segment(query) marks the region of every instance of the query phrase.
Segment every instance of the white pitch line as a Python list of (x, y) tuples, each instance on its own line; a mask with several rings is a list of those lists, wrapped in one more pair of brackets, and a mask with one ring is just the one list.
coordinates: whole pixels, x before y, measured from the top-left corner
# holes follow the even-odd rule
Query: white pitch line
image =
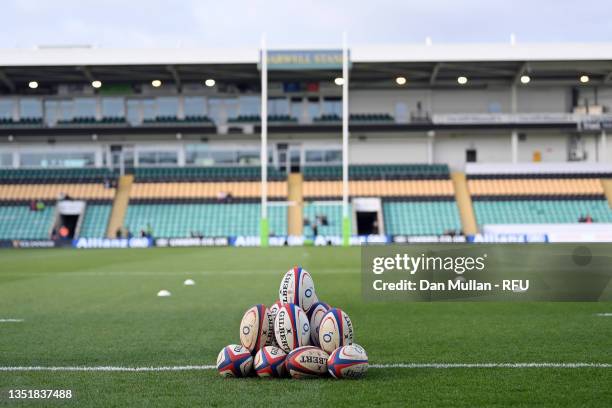
[[(386, 364), (376, 364), (370, 365), (370, 368), (377, 369), (402, 368), (415, 369), (424, 369), (428, 368), (435, 369), (470, 368), (560, 368), (568, 369), (583, 368), (612, 368), (612, 363), (534, 363), (408, 363)], [(115, 366), (15, 366), (0, 367), (0, 372), (31, 371), (68, 371), (91, 372), (149, 372), (172, 371), (195, 371), (212, 370), (216, 369), (216, 365), (189, 365), (187, 366), (133, 367)]]
[(596, 316), (605, 317), (612, 317), (612, 313), (597, 313)]
[(0, 319), (0, 323), (9, 323), (22, 322), (25, 320), (23, 319), (17, 319), (11, 318), (7, 318), (5, 319)]

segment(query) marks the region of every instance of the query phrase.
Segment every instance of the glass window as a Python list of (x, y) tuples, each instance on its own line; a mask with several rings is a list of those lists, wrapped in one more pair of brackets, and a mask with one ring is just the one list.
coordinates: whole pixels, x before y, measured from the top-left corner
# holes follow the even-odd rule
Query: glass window
[(309, 98), (308, 101), (308, 109), (307, 107), (308, 113), (308, 117), (311, 119), (316, 118), (320, 116), (320, 106), (318, 98)]
[(59, 102), (56, 100), (44, 100), (45, 114), (45, 121), (48, 125), (52, 125), (56, 123), (59, 117)]
[(96, 98), (75, 98), (73, 106), (74, 106), (74, 118), (91, 118), (96, 117), (97, 103)]
[(328, 163), (338, 163), (342, 161), (342, 151), (340, 150), (329, 150), (325, 151), (324, 161)]
[(10, 99), (0, 99), (0, 118), (9, 119), (13, 117), (13, 101)]
[(60, 102), (59, 100), (59, 105), (58, 120), (62, 120), (69, 121), (73, 119), (74, 115), (74, 101), (72, 100), (61, 100)]
[(140, 100), (136, 99), (127, 99), (127, 120), (130, 124), (135, 125), (139, 125), (142, 121), (142, 104)]
[(4, 152), (2, 153), (0, 153), (0, 167), (11, 167), (12, 165), (12, 153)]
[(170, 165), (176, 165), (178, 162), (178, 157), (177, 152), (171, 151), (142, 151), (138, 153), (138, 162), (140, 166)]
[(307, 150), (305, 153), (305, 161), (308, 163), (322, 163), (323, 161), (324, 156), (324, 152), (321, 150)]
[(334, 115), (341, 116), (342, 114), (342, 103), (340, 98), (325, 98), (323, 102), (323, 114), (330, 115)]
[(239, 114), (243, 116), (248, 115), (260, 115), (261, 105), (259, 96), (240, 96), (239, 99)]
[(203, 97), (184, 97), (184, 112), (185, 116), (199, 116), (206, 115), (206, 99)]
[(156, 164), (156, 152), (139, 152), (138, 155), (138, 161), (139, 165), (143, 166), (152, 165)]
[(20, 118), (42, 118), (42, 102), (40, 99), (32, 98), (20, 98)]
[(294, 118), (298, 119), (302, 118), (303, 114), (303, 106), (302, 99), (300, 98), (292, 98), (291, 103), (291, 116)]
[(106, 118), (125, 118), (125, 108), (124, 99), (119, 97), (106, 97), (102, 99), (102, 116)]
[(244, 165), (259, 165), (260, 163), (260, 155), (259, 151), (238, 151), (237, 156), (238, 163)]
[(214, 164), (232, 164), (236, 163), (236, 152), (234, 151), (212, 151), (210, 152), (210, 156), (212, 159)]
[(82, 167), (93, 166), (95, 161), (95, 154), (92, 152), (50, 152), (46, 153), (24, 153), (20, 154), (20, 165), (27, 167)]
[(268, 100), (268, 115), (289, 115), (289, 102), (287, 98), (272, 98)]
[(154, 120), (156, 116), (156, 113), (155, 100), (151, 99), (143, 99), (142, 101), (141, 99), (142, 113), (142, 119), (145, 120)]
[(156, 97), (157, 105), (157, 116), (165, 116), (176, 117), (178, 113), (178, 97)]

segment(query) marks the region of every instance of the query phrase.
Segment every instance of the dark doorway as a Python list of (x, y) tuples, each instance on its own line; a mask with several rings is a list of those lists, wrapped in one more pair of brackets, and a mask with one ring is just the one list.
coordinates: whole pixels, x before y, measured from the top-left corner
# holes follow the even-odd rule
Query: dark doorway
[(466, 152), (466, 162), (470, 163), (475, 162), (477, 162), (477, 150), (475, 149), (467, 149)]
[(57, 228), (58, 233), (62, 227), (66, 227), (68, 230), (68, 234), (61, 238), (68, 239), (73, 239), (75, 234), (76, 227), (80, 216), (80, 214), (72, 215), (67, 215), (61, 214), (58, 221)]
[(358, 235), (370, 235), (379, 233), (378, 222), (378, 212), (356, 212), (357, 224), (357, 231)]

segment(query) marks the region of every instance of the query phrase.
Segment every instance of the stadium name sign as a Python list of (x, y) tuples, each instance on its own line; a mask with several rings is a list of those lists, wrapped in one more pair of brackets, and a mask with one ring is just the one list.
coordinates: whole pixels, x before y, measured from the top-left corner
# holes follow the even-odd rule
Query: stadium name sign
[(147, 248), (152, 246), (152, 240), (148, 238), (115, 239), (97, 238), (80, 238), (73, 241), (73, 247), (78, 249), (109, 248)]
[(268, 50), (268, 70), (316, 70), (342, 69), (342, 50), (302, 50), (298, 51), (292, 50)]

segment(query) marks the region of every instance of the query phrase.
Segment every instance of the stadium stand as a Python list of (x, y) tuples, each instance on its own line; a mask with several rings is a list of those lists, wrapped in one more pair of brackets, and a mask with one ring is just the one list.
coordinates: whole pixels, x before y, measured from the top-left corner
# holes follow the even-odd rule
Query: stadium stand
[(421, 201), (417, 202), (384, 202), (385, 226), (385, 233), (392, 235), (440, 235), (450, 231), (461, 231), (461, 226), (457, 204), (453, 201)]
[(306, 222), (304, 226), (304, 235), (307, 237), (312, 237), (314, 233), (312, 226), (312, 221), (319, 217), (326, 218), (326, 224), (318, 224), (318, 235), (329, 235), (338, 236), (342, 235), (342, 205), (337, 203), (330, 203), (310, 202), (304, 204), (303, 215)]
[(80, 230), (79, 236), (89, 238), (104, 238), (112, 208), (111, 204), (88, 204), (86, 208), (83, 221)]
[[(233, 198), (254, 198), (260, 196), (261, 183), (257, 182), (202, 182), (148, 183), (134, 183), (130, 192), (130, 200), (149, 200), (153, 199), (162, 200), (193, 199), (207, 199), (212, 200), (221, 199), (229, 195)], [(286, 197), (287, 193), (287, 187), (286, 182), (270, 182), (268, 186), (268, 192), (270, 197)]]
[(69, 196), (74, 199), (91, 200), (112, 200), (115, 193), (115, 188), (107, 188), (102, 184), (83, 183), (83, 184), (64, 183), (62, 184), (0, 184), (0, 196), (3, 200), (12, 201), (35, 200), (55, 200), (63, 194)]
[(0, 239), (47, 239), (53, 222), (54, 210), (53, 206), (47, 205), (44, 209), (37, 211), (31, 211), (27, 205), (0, 205)]
[[(134, 169), (135, 181), (140, 183), (145, 182), (158, 182), (162, 181), (171, 182), (198, 181), (257, 181), (261, 180), (261, 169), (257, 166), (213, 166), (208, 167), (139, 167)], [(280, 181), (286, 178), (286, 174), (279, 172), (275, 167), (268, 167), (268, 180), (273, 181)]]
[(482, 224), (521, 224), (577, 223), (580, 217), (591, 216), (594, 222), (612, 222), (612, 211), (605, 200), (514, 200), (512, 201), (474, 201), (474, 208), (478, 222)]
[[(238, 203), (236, 204), (132, 204), (128, 208), (125, 225), (129, 230), (136, 234), (142, 230), (147, 230), (150, 226), (154, 236), (167, 238), (196, 236), (200, 235), (209, 237), (224, 236), (258, 236), (259, 226), (260, 204), (250, 203)], [(285, 235), (287, 222), (285, 207), (270, 206), (269, 211), (270, 233), (274, 235)]]
[(73, 183), (101, 183), (106, 179), (113, 179), (115, 176), (113, 172), (105, 168), (57, 168), (29, 169), (0, 169), (0, 184), (47, 184), (68, 182)]

